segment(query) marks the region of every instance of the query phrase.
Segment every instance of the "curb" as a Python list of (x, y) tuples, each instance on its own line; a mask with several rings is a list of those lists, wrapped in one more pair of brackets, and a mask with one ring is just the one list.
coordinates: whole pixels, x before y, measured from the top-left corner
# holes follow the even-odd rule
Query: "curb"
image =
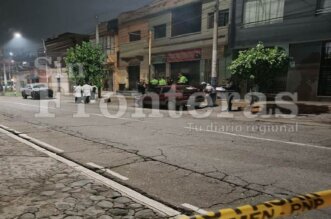
[(115, 190), (137, 202), (153, 210), (158, 212), (163, 215), (169, 217), (176, 217), (182, 213), (164, 204), (150, 198), (138, 192), (115, 181), (87, 168), (84, 166), (74, 161), (68, 159), (64, 156), (61, 155), (64, 151), (46, 143), (33, 138), (20, 132), (0, 124), (0, 133), (6, 134), (10, 137), (19, 141), (47, 155), (52, 158), (57, 160), (67, 165), (97, 181)]

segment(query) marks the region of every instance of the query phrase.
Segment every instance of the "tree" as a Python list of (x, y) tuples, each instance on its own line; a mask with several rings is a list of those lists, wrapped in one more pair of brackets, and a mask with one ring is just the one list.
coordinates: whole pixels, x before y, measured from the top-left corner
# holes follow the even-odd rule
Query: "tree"
[(101, 97), (101, 92), (102, 82), (105, 77), (104, 64), (106, 58), (103, 52), (99, 46), (95, 46), (90, 42), (83, 42), (82, 45), (77, 45), (67, 50), (67, 55), (65, 60), (69, 75), (69, 78), (77, 83), (83, 83), (88, 82), (98, 87), (99, 93), (99, 97)]
[(259, 90), (263, 92), (267, 92), (275, 88), (275, 79), (279, 76), (286, 72), (288, 67), (289, 61), (289, 57), (283, 49), (277, 47), (271, 48), (265, 48), (263, 43), (259, 43), (256, 47), (251, 49), (239, 52), (238, 58), (233, 61), (229, 67), (230, 72), (237, 78), (251, 82), (255, 85), (259, 85)]

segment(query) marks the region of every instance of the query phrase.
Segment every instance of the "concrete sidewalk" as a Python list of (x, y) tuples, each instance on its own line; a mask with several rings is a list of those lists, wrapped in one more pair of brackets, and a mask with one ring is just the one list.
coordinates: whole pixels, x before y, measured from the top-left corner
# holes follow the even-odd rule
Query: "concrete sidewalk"
[(124, 218), (122, 219), (145, 218), (164, 218), (164, 217), (142, 205), (137, 203), (104, 185), (97, 182), (66, 165), (20, 142), (11, 138), (5, 134), (0, 133), (0, 212), (0, 219), (11, 219), (15, 218), (22, 219), (47, 218), (56, 219), (93, 219), (97, 218), (101, 219)]

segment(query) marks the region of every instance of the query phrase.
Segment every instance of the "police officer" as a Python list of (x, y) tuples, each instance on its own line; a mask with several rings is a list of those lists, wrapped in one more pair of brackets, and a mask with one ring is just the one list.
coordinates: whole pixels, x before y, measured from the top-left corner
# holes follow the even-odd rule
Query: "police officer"
[(160, 83), (159, 82), (156, 78), (153, 78), (150, 82), (150, 83), (152, 86), (156, 86)]
[(188, 82), (188, 80), (186, 76), (185, 76), (181, 73), (180, 72), (178, 82), (176, 83), (181, 84), (187, 84)]
[(158, 85), (161, 86), (166, 86), (167, 85), (167, 81), (163, 78), (165, 77), (160, 77), (162, 78), (158, 81)]

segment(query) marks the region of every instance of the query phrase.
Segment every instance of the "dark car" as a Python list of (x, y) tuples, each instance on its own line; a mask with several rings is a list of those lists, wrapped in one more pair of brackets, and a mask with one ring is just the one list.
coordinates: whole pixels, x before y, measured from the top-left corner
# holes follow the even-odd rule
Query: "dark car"
[(49, 98), (53, 98), (53, 90), (49, 88), (48, 87), (46, 84), (37, 83), (35, 84), (28, 84), (22, 89), (21, 90), (22, 97), (26, 100), (28, 96), (31, 96), (32, 99), (40, 99)]
[(151, 89), (145, 94), (141, 96), (138, 103), (141, 107), (148, 106), (155, 106), (155, 104), (162, 106), (169, 107), (167, 108), (173, 110), (180, 107), (185, 107), (187, 106), (194, 107), (198, 106), (201, 102), (203, 102), (205, 98), (204, 93), (197, 88), (187, 85), (172, 85), (170, 86), (158, 86)]

